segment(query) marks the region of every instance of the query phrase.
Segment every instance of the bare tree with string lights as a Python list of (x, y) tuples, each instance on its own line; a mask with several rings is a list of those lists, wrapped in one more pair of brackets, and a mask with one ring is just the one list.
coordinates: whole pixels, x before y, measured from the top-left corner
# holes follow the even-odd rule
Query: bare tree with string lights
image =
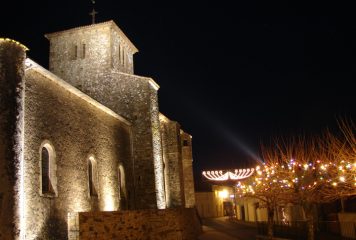
[(342, 135), (338, 136), (328, 132), (321, 138), (303, 136), (286, 139), (280, 139), (273, 141), (272, 145), (267, 147), (263, 146), (262, 149), (264, 164), (256, 167), (254, 176), (238, 184), (237, 192), (242, 197), (248, 197), (258, 199), (267, 210), (268, 214), (268, 237), (272, 240), (273, 232), (273, 218), (276, 206), (280, 206), (290, 203), (301, 206), (303, 210), (303, 214), (308, 226), (308, 239), (311, 240), (315, 239), (315, 211), (317, 204), (330, 202), (350, 196), (356, 196), (356, 140), (355, 133), (356, 127), (352, 122), (340, 121), (339, 124)]
[(329, 201), (341, 200), (342, 211), (344, 211), (344, 199), (351, 196), (356, 196), (356, 139), (355, 135), (356, 127), (354, 123), (343, 120), (339, 121), (339, 126), (342, 133), (340, 137), (327, 131), (324, 137), (324, 150), (321, 157), (324, 161), (320, 167), (322, 171), (324, 171), (327, 176), (326, 183), (320, 190), (320, 194), (324, 201)]
[(355, 136), (354, 132), (355, 128), (350, 125), (345, 124), (340, 126), (343, 133), (343, 137), (337, 137), (329, 132), (322, 138), (308, 137), (299, 137), (291, 138), (286, 141), (276, 141), (275, 147), (264, 148), (264, 155), (269, 155), (274, 156), (275, 165), (279, 163), (279, 175), (283, 176), (283, 186), (289, 189), (281, 194), (286, 196), (284, 200), (302, 207), (304, 215), (308, 228), (308, 239), (311, 240), (315, 239), (315, 211), (317, 204), (331, 202), (342, 197), (355, 195), (355, 173), (356, 169), (355, 154)]
[(237, 194), (241, 197), (252, 198), (257, 199), (260, 203), (259, 207), (266, 208), (267, 212), (267, 234), (269, 239), (273, 239), (274, 214), (277, 207), (285, 204), (290, 201), (289, 197), (290, 195), (286, 193), (291, 190), (290, 186), (286, 180), (286, 172), (282, 169), (275, 151), (263, 151), (264, 155), (263, 157), (265, 162), (263, 165), (256, 167), (255, 175), (247, 180), (243, 182), (239, 182), (237, 186)]

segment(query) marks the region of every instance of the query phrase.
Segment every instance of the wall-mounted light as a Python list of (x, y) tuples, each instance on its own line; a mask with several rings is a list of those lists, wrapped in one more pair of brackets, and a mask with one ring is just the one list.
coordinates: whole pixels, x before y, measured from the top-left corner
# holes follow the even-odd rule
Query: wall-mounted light
[(225, 189), (223, 190), (218, 192), (218, 196), (223, 199), (227, 198), (229, 195), (227, 190)]

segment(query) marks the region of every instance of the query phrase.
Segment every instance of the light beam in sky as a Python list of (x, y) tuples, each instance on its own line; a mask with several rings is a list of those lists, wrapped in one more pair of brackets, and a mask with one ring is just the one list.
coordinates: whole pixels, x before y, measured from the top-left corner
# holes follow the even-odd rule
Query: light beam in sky
[(241, 150), (248, 156), (259, 163), (263, 163), (262, 159), (246, 144), (236, 135), (234, 131), (230, 130), (227, 126), (224, 125), (222, 121), (218, 119), (215, 115), (211, 114), (206, 110), (204, 110), (204, 107), (200, 105), (196, 104), (196, 102), (192, 100), (190, 101), (189, 102), (189, 106), (186, 106), (192, 109), (192, 113), (195, 113), (200, 119), (204, 119), (205, 122), (220, 135), (229, 142), (231, 143), (237, 148)]

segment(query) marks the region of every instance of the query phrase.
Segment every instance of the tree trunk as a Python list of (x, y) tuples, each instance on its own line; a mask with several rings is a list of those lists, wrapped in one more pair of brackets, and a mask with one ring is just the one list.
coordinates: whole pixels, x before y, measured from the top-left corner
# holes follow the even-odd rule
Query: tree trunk
[(315, 224), (313, 210), (313, 204), (305, 204), (304, 206), (304, 210), (306, 218), (307, 227), (308, 231), (308, 240), (315, 240)]
[(274, 236), (273, 229), (273, 224), (274, 210), (273, 208), (268, 206), (267, 208), (268, 214), (267, 231), (268, 229), (267, 233), (268, 239), (271, 240), (273, 239), (273, 234)]
[(308, 240), (314, 240), (315, 238), (315, 229), (314, 224), (315, 226), (314, 219), (314, 218), (312, 214), (310, 216), (309, 215), (307, 219), (308, 229)]
[(345, 212), (345, 198), (343, 197), (340, 198), (341, 208), (341, 212)]

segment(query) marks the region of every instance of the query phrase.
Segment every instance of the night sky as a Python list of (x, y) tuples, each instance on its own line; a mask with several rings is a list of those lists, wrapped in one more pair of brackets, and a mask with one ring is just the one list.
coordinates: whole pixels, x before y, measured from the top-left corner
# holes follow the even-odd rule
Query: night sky
[[(290, 5), (289, 1), (257, 3), (253, 1), (228, 1), (202, 2), (166, 1), (165, 5), (149, 1), (121, 1), (97, 0), (95, 8), (98, 12), (97, 23), (113, 19), (139, 50), (134, 58), (136, 74), (151, 77), (161, 86), (159, 93), (160, 111), (168, 117), (181, 123), (183, 129), (193, 136), (193, 154), (195, 178), (200, 181), (202, 170), (246, 167), (255, 166), (261, 142), (266, 143), (273, 137), (300, 134), (318, 134), (327, 128), (336, 129), (338, 118), (356, 119), (356, 101), (355, 86), (356, 18), (350, 6), (326, 5), (325, 1), (319, 5)], [(9, 7), (2, 7), (0, 17), (0, 37), (8, 37), (19, 41), (29, 48), (29, 57), (43, 66), (48, 67), (48, 43), (43, 34), (90, 24), (91, 0), (67, 1), (45, 1), (8, 2)]]

